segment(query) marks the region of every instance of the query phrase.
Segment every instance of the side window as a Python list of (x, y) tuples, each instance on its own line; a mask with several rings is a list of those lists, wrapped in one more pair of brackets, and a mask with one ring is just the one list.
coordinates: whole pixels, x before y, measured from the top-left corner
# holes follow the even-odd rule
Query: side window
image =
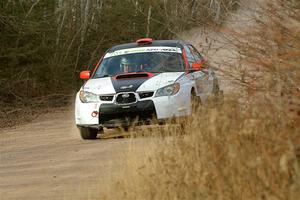
[(195, 60), (194, 56), (193, 56), (191, 51), (188, 46), (184, 46), (184, 48), (186, 55), (189, 65), (190, 69), (192, 65), (193, 62), (194, 64)]
[(189, 45), (190, 50), (196, 61), (202, 60), (203, 58), (203, 56), (198, 52), (196, 48), (191, 45)]

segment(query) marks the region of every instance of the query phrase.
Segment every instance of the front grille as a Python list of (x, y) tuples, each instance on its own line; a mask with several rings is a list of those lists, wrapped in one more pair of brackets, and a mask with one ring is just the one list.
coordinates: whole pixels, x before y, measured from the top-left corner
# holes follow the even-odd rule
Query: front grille
[(113, 96), (111, 95), (102, 95), (101, 97), (100, 95), (100, 100), (103, 101), (112, 101), (113, 100)]
[(146, 110), (148, 111), (138, 112), (128, 112), (112, 114), (101, 114), (101, 117), (99, 117), (99, 123), (103, 125), (110, 125), (117, 124), (115, 125), (122, 124), (126, 124), (136, 122), (144, 122), (149, 121), (156, 118), (156, 114), (154, 110)]
[(116, 102), (119, 104), (127, 104), (136, 102), (136, 98), (134, 93), (121, 93), (117, 95)]
[(154, 92), (142, 92), (138, 94), (140, 95), (139, 96), (141, 99), (151, 97), (153, 96)]
[(99, 117), (99, 124), (103, 125), (107, 127), (113, 127), (117, 126), (121, 124), (129, 124), (137, 121), (143, 123), (150, 121), (152, 118), (156, 119), (156, 112), (154, 104), (152, 100), (145, 100), (143, 101), (138, 101), (135, 103), (130, 104), (125, 106), (121, 104), (111, 103), (105, 103), (100, 105), (99, 112), (101, 114)]

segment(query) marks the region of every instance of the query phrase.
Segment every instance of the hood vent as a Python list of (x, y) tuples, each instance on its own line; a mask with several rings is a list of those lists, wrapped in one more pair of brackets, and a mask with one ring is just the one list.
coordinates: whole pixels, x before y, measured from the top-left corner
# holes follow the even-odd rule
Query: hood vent
[(122, 79), (137, 78), (146, 78), (151, 77), (154, 75), (150, 73), (130, 73), (128, 74), (124, 74), (118, 75), (114, 78), (117, 80)]

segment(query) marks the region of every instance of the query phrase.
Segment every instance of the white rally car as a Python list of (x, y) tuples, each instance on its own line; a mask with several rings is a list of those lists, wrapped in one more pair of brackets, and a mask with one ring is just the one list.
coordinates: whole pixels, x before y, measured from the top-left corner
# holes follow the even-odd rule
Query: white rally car
[(109, 49), (101, 59), (93, 72), (87, 71), (81, 71), (80, 77), (87, 80), (76, 95), (75, 112), (76, 125), (80, 130), (82, 139), (95, 139), (98, 133), (102, 132), (103, 128), (128, 127), (134, 122), (143, 122), (154, 118), (159, 121), (174, 117), (185, 116), (191, 114), (191, 98), (195, 97), (205, 101), (209, 95), (217, 94), (219, 90), (218, 81), (213, 71), (205, 64), (206, 60), (202, 56), (192, 45), (184, 41), (176, 40), (153, 40), (149, 38), (138, 39), (135, 43), (124, 44), (115, 46)]

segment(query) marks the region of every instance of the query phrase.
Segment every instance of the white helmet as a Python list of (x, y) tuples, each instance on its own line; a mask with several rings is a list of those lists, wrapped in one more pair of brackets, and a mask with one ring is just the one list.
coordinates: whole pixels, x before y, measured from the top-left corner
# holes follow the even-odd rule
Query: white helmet
[(130, 64), (131, 64), (127, 58), (123, 57), (120, 62), (120, 70), (125, 73), (128, 73), (129, 72), (129, 68)]

